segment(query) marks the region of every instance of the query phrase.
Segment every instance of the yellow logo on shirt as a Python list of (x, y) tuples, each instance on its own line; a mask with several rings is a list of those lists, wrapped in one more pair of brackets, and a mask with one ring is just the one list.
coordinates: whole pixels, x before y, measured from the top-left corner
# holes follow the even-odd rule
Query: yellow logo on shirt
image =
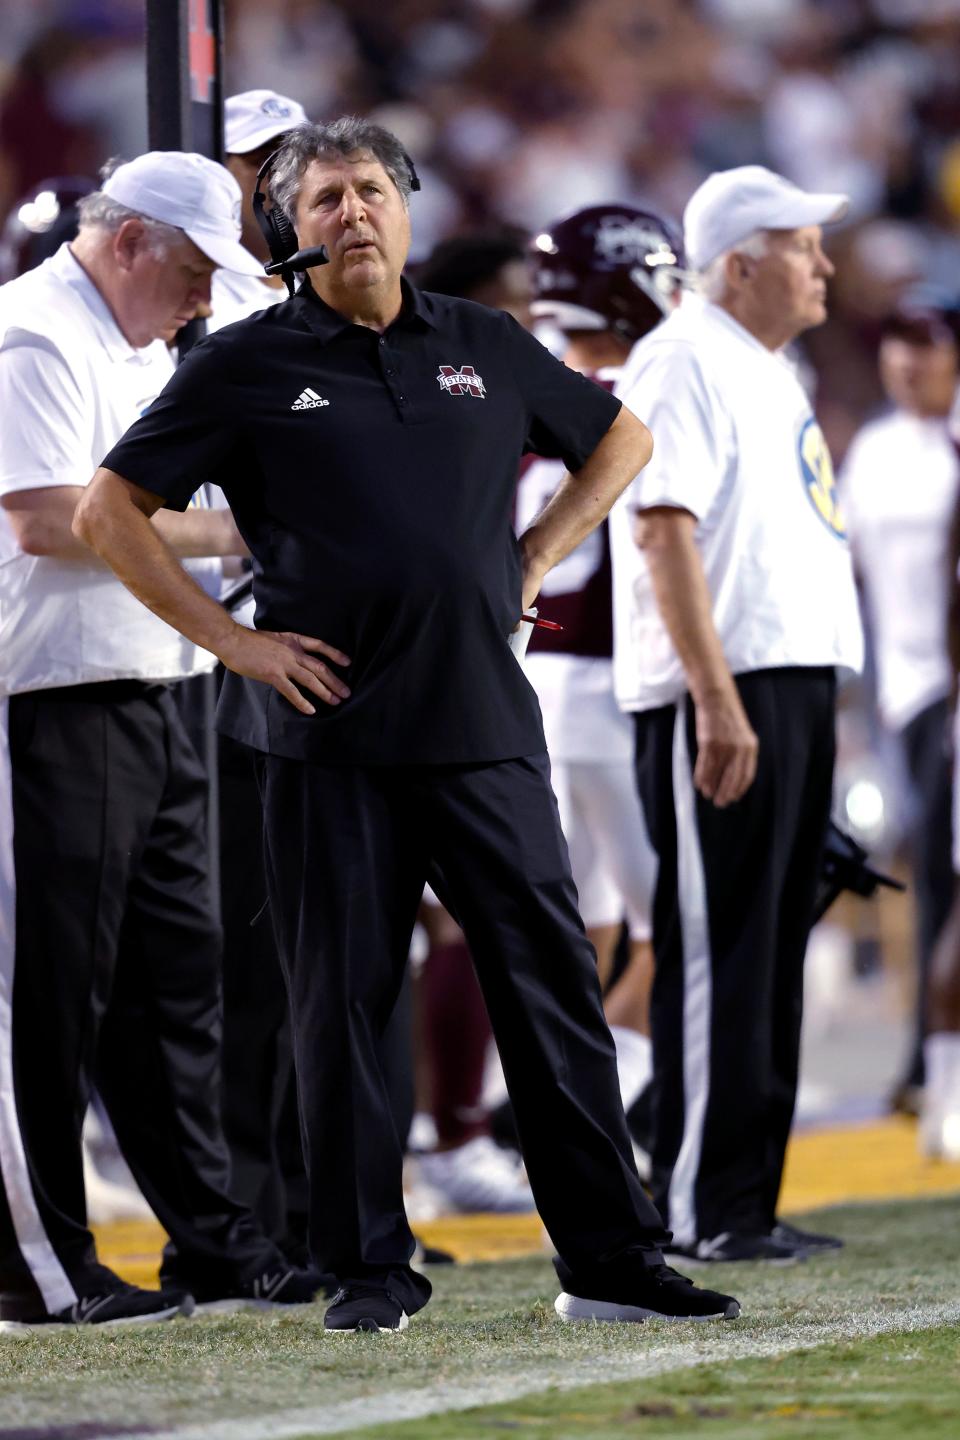
[(836, 482), (831, 457), (822, 431), (815, 418), (811, 417), (803, 424), (798, 441), (799, 460), (803, 482), (810, 500), (821, 519), (839, 538), (845, 538), (846, 532), (837, 494)]

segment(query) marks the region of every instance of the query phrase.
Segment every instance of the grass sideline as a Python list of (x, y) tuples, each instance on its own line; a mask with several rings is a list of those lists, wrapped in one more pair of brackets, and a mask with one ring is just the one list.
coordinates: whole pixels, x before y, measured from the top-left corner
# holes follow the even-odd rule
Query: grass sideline
[[(677, 1440), (688, 1430), (713, 1440), (784, 1434), (798, 1440), (808, 1417), (815, 1420), (817, 1440), (908, 1433), (923, 1426), (926, 1440), (960, 1431), (937, 1430), (940, 1378), (957, 1354), (957, 1326), (929, 1330), (902, 1346), (900, 1337), (916, 1329), (909, 1317), (948, 1304), (960, 1322), (960, 1197), (838, 1208), (806, 1218), (847, 1238), (848, 1248), (789, 1269), (726, 1266), (699, 1272), (709, 1284), (734, 1291), (745, 1305), (742, 1319), (727, 1325), (561, 1326), (551, 1310), (556, 1287), (548, 1261), (539, 1258), (434, 1271), (435, 1300), (400, 1336), (325, 1336), (321, 1306), (299, 1307), (291, 1313), (209, 1318), (141, 1328), (0, 1335), (0, 1440), (17, 1430), (58, 1427), (92, 1436), (215, 1427), (218, 1437), (277, 1434), (431, 1437), (533, 1428), (553, 1436), (630, 1433), (610, 1420), (636, 1408), (643, 1435), (657, 1436), (662, 1421)], [(908, 1362), (887, 1368), (900, 1385), (867, 1378), (842, 1415), (806, 1416), (838, 1387), (830, 1377), (853, 1367), (871, 1378), (893, 1353), (921, 1356), (932, 1368), (929, 1388)], [(445, 1420), (420, 1418), (413, 1429), (402, 1423), (404, 1397), (421, 1403), (433, 1393), (439, 1410), (448, 1396), (476, 1394), (478, 1403), (508, 1401), (504, 1413), (464, 1412)], [(782, 1386), (783, 1404), (800, 1407), (788, 1417), (767, 1414)], [(611, 1383), (581, 1392), (568, 1389), (606, 1376)], [(891, 1415), (902, 1428), (866, 1430), (859, 1424), (885, 1424)], [(873, 1340), (859, 1338), (884, 1325), (892, 1331)], [(582, 1413), (584, 1429), (558, 1429)], [(544, 1392), (520, 1403), (515, 1397), (523, 1390)], [(879, 1407), (872, 1419), (855, 1410), (872, 1404)], [(554, 1407), (553, 1429), (539, 1425)], [(681, 1407), (648, 1415), (644, 1407)], [(838, 1339), (808, 1353), (830, 1333)], [(694, 1406), (725, 1412), (699, 1416)], [(727, 1382), (744, 1372), (733, 1393)]]

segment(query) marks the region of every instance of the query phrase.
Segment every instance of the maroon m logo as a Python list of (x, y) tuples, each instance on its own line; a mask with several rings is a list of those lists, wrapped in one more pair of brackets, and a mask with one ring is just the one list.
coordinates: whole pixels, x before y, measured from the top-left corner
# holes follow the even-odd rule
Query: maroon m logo
[(482, 378), (476, 374), (473, 365), (462, 365), (459, 370), (450, 365), (441, 364), (436, 378), (442, 390), (451, 395), (460, 396), (467, 394), (476, 398), (485, 398), (485, 387)]

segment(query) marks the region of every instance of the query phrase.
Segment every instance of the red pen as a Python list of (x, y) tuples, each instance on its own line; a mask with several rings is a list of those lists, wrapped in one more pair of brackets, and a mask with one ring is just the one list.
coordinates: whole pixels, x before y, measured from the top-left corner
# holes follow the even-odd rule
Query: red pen
[(534, 615), (524, 613), (521, 618), (524, 622), (529, 623), (536, 627), (556, 632), (564, 630), (562, 624)]

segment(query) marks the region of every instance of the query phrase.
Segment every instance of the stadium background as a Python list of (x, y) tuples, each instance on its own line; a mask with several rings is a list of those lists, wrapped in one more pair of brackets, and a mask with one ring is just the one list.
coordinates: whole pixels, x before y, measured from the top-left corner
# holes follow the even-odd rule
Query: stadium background
[[(804, 355), (817, 391), (817, 412), (838, 465), (857, 426), (883, 404), (875, 364), (880, 319), (901, 292), (920, 283), (957, 296), (960, 282), (960, 0), (416, 0), (225, 0), (224, 94), (264, 85), (294, 96), (316, 117), (361, 111), (396, 131), (415, 158), (424, 185), (414, 213), (414, 260), (451, 233), (508, 226), (531, 231), (565, 210), (615, 197), (679, 216), (688, 197), (709, 171), (743, 163), (765, 162), (807, 188), (850, 193), (852, 218), (829, 242), (836, 269), (829, 322), (805, 338)], [(960, 1169), (921, 1163), (907, 1122), (883, 1120), (885, 1096), (901, 1062), (911, 986), (911, 904), (886, 895), (877, 902), (842, 901), (816, 936), (811, 956), (801, 1129), (788, 1181), (790, 1208), (960, 1189)], [(0, 221), (32, 183), (55, 174), (95, 174), (107, 156), (131, 157), (147, 147), (143, 2), (139, 0), (5, 0), (0, 12)], [(869, 676), (846, 694), (840, 720), (839, 807), (882, 864), (901, 867), (905, 823), (897, 758), (876, 724)], [(522, 1226), (492, 1231), (441, 1229), (437, 1235), (467, 1257), (530, 1253), (540, 1238)], [(137, 1230), (114, 1238), (132, 1276), (150, 1272), (143, 1235)]]

